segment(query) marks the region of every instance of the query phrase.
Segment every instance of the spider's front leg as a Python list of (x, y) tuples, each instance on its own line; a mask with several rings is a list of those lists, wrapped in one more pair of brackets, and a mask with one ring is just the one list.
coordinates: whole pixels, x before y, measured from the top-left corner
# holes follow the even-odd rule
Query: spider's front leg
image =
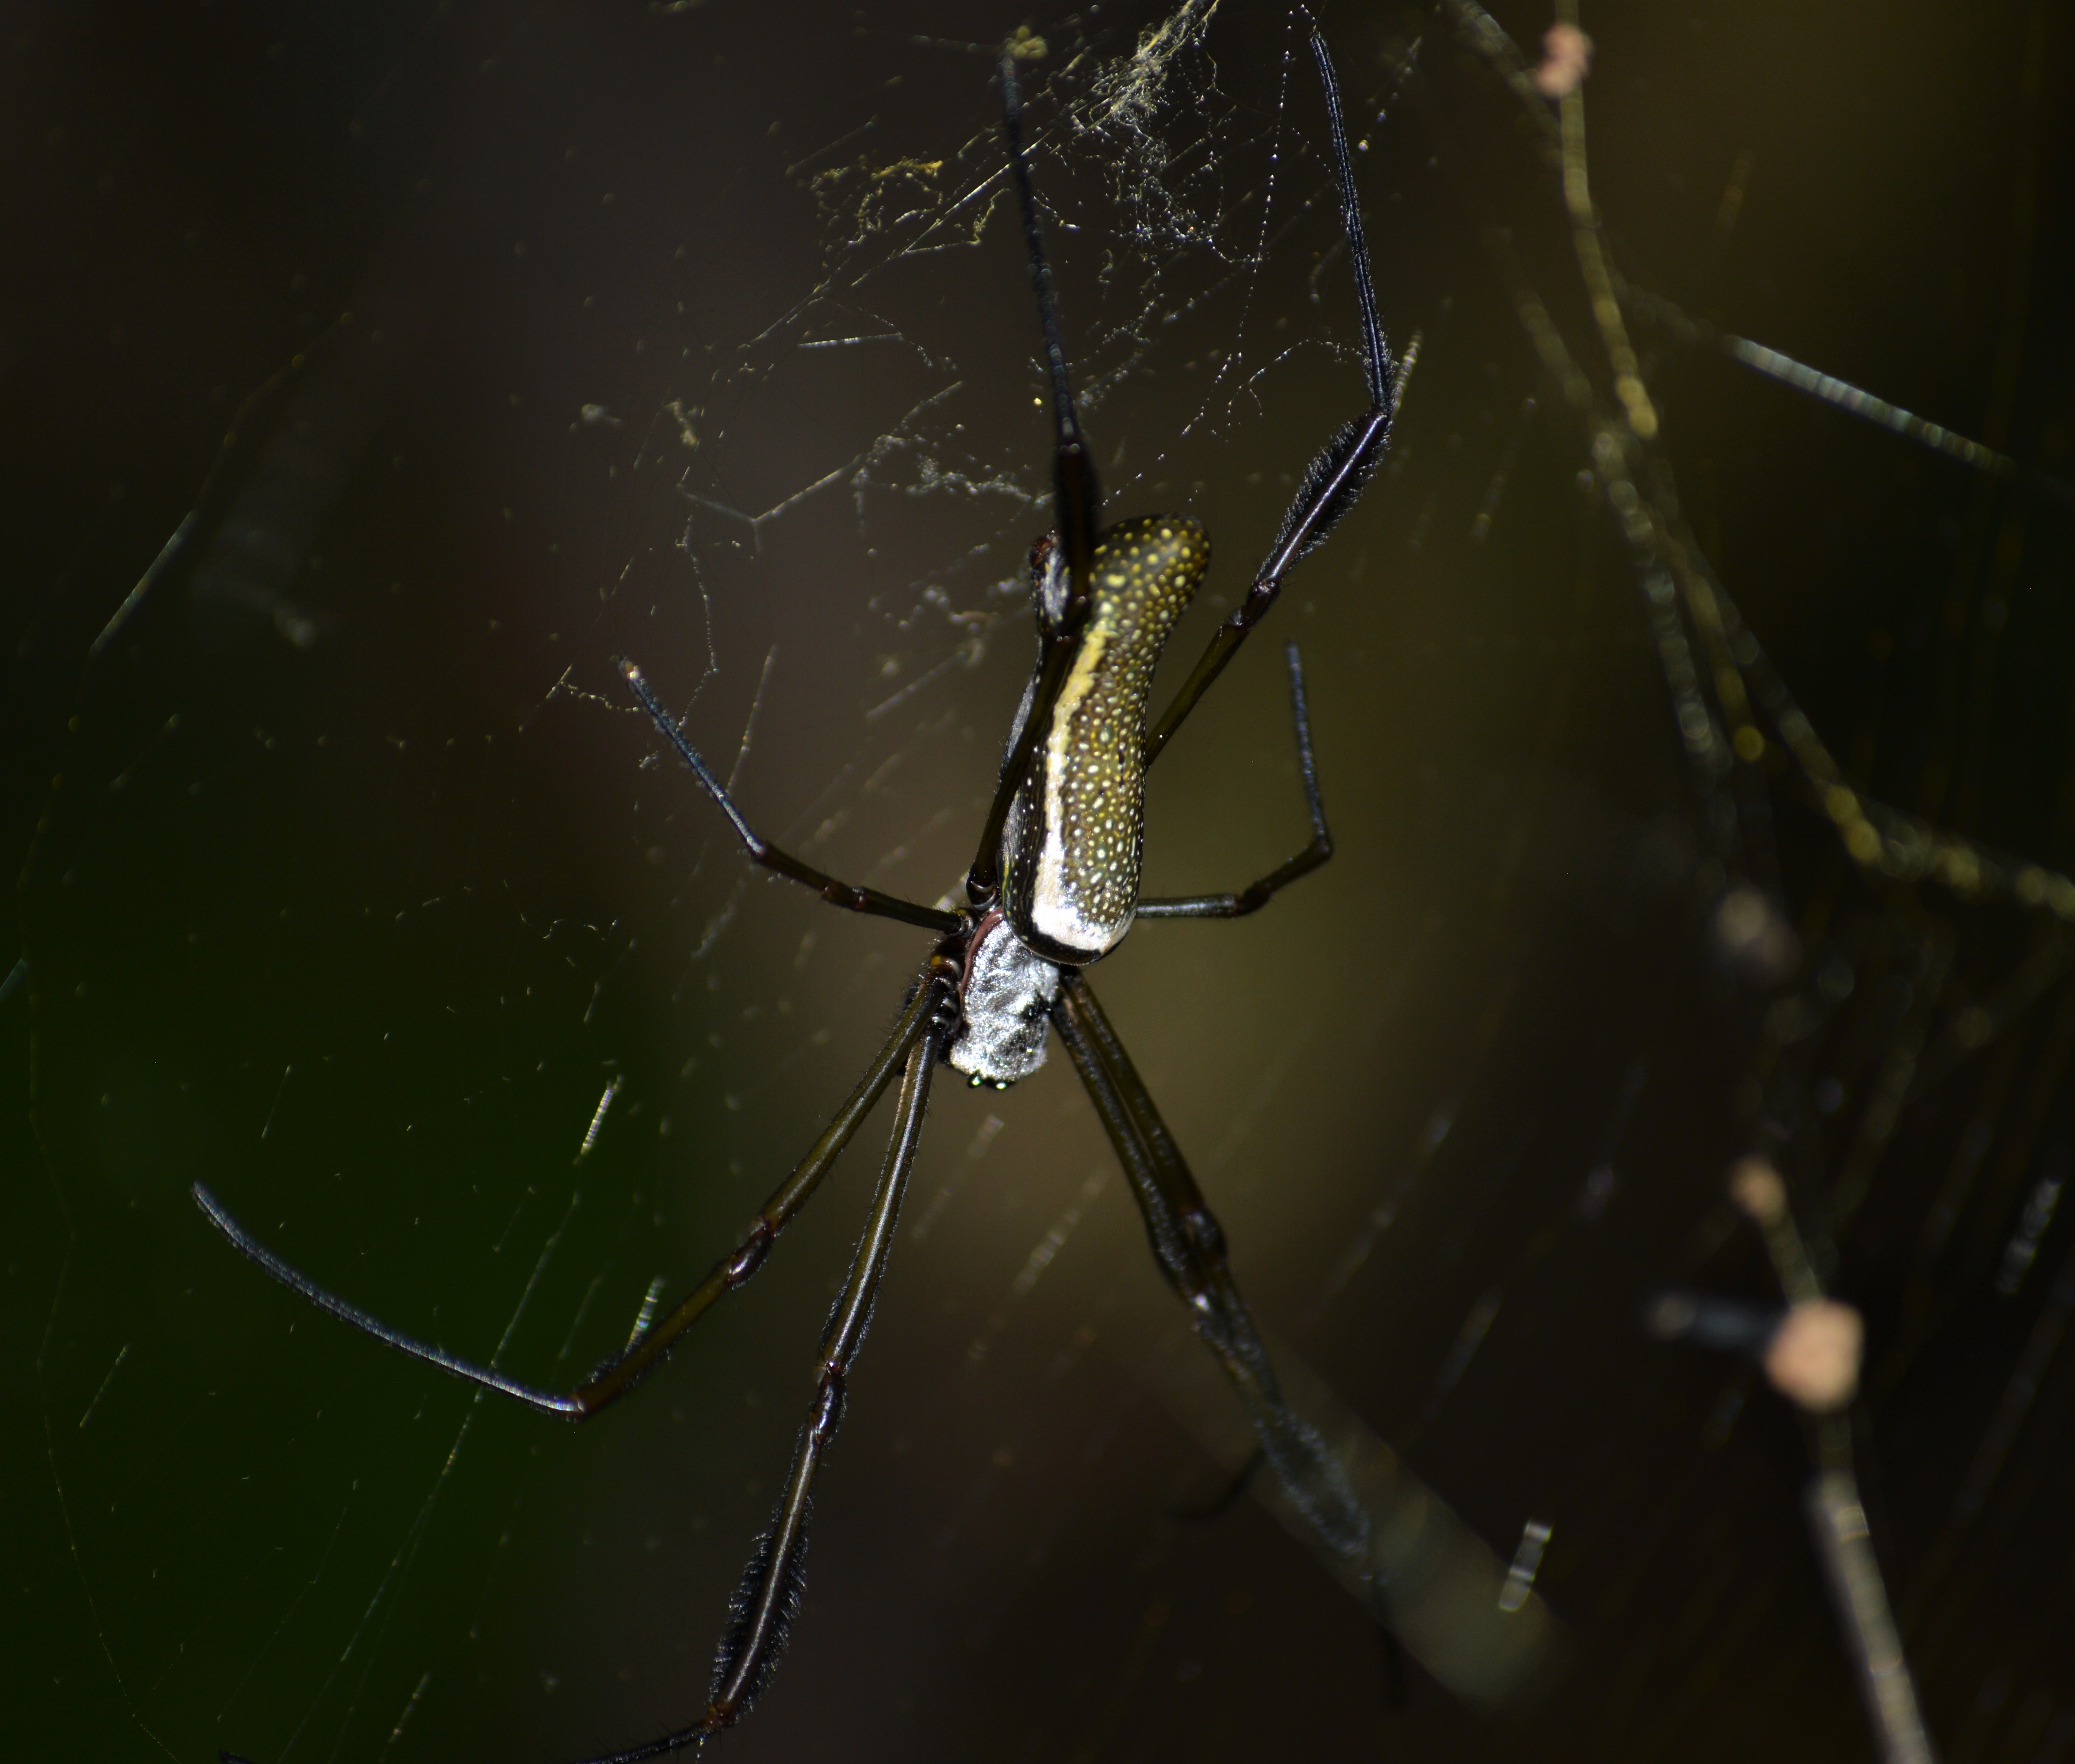
[(1024, 136), (1022, 103), (1015, 46), (1005, 44), (996, 66), (1003, 99), (1003, 132), (1011, 179), (1017, 192), (1033, 289), (1038, 308), (1054, 423), (1053, 467), (1054, 517), (1060, 561), (1057, 596), (1042, 623), (1040, 662), (1025, 715), (1011, 743), (967, 876), (967, 898), (975, 907), (994, 905), (1002, 880), (1002, 839), (1019, 789), (1066, 682), (1092, 610), (1091, 578), (1100, 512), (1100, 479), (1079, 424), (1071, 385), (1054, 284), (1046, 254)]
[(1336, 524), (1355, 506), (1388, 449), (1397, 407), (1398, 387), (1411, 359), (1393, 362), (1381, 321), (1371, 261), (1365, 237), (1336, 77), (1327, 44), (1315, 26), (1310, 39), (1323, 89), (1349, 261), (1352, 267), (1363, 337), (1363, 366), (1369, 408), (1365, 415), (1342, 425), (1314, 458), (1287, 511), (1270, 551), (1240, 603), (1220, 627), (1180, 689), (1145, 739), (1145, 760), (1149, 767), (1275, 601), (1288, 570), (1323, 543)]

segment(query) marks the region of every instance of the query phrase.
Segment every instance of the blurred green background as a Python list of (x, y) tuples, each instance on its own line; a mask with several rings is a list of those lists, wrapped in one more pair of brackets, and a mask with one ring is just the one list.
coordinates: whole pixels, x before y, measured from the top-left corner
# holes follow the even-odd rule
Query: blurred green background
[[(1021, 556), (1050, 522), (1029, 285), (998, 182), (992, 45), (1030, 24), (1051, 52), (1033, 68), (1039, 171), (1086, 419), (1116, 516), (1185, 510), (1210, 524), (1220, 561), (1175, 649), (1185, 666), (1270, 535), (1310, 453), (1361, 407), (1322, 115), (1296, 27), (1276, 8), (1205, 10), (1141, 112), (1105, 87), (1155, 9), (23, 3), (10, 9), (0, 102), (0, 371), (7, 418), (2, 789), (22, 966), (0, 1006), (0, 1501), (10, 1547), (2, 1649), (11, 1756), (565, 1760), (689, 1718), (749, 1540), (768, 1513), (880, 1143), (878, 1121), (748, 1290), (719, 1311), (637, 1399), (572, 1430), (490, 1401), (383, 1352), (271, 1286), (217, 1238), (186, 1195), (200, 1178), (297, 1265), (400, 1326), (520, 1375), (568, 1378), (623, 1339), (651, 1279), (702, 1272), (795, 1160), (884, 1034), (926, 940), (752, 876), (710, 806), (629, 712), (614, 660), (632, 654), (770, 834), (850, 878), (934, 900), (961, 875), (1029, 658)], [(1422, 352), (1392, 464), (1159, 768), (1148, 805), (1151, 892), (1236, 886), (1303, 839), (1279, 646), (1303, 644), (1336, 856), (1320, 875), (1240, 925), (1146, 925), (1093, 977), (1225, 1224), (1265, 1321), (1504, 1558), (1530, 1520), (1553, 1526), (1539, 1584), (1572, 1642), (1563, 1683), (1531, 1712), (1492, 1719), (1409, 1667), (1402, 1700), (1378, 1631), (1249, 1503), (1193, 1526), (1220, 1473), (1141, 1378), (1148, 1348), (1174, 1324), (1102, 1135), (1062, 1060), (1005, 1096), (942, 1086), (876, 1324), (824, 1484), (798, 1639), (764, 1705), (725, 1744), (748, 1759), (1833, 1757), (1867, 1754), (1856, 1694), (1799, 1516), (1800, 1426), (1746, 1372), (1646, 1340), (1640, 1304), (1669, 1282), (1760, 1300), (1763, 1257), (1717, 1200), (1774, 999), (1711, 952), (1715, 893), (1642, 603), (1520, 325), (1502, 261), (1548, 297), (1581, 346), (1578, 275), (1545, 170), (1517, 118), (1437, 14), (1376, 5), (1324, 13), (1361, 143), (1359, 170), (1387, 323)], [(1907, 1625), (1928, 1716), (1955, 1760), (2061, 1758), (2074, 1742), (2065, 951), (2016, 909), (1868, 888), (1781, 771), (1771, 774), (1783, 902), (1804, 961), (1777, 998), (1823, 997), (1829, 1014), (1793, 1045), (1788, 1163), (1824, 1266), (1868, 1314), (1875, 1376), (1853, 1419), (1878, 1544)], [(1593, 6), (1594, 193), (1629, 274), (1727, 329), (2058, 473), (2067, 473), (2070, 19), (2027, 3)], [(1718, 354), (1639, 333), (1687, 516), (1831, 747), (1878, 793), (1990, 843), (2073, 863), (2069, 514), (1743, 372)], [(1826, 1233), (1824, 1186), (1918, 1016), (1989, 1027), (1913, 1097), (1850, 1229)], [(209, 481), (180, 557), (97, 652), (89, 648)], [(1497, 14), (1531, 53), (1548, 19)]]

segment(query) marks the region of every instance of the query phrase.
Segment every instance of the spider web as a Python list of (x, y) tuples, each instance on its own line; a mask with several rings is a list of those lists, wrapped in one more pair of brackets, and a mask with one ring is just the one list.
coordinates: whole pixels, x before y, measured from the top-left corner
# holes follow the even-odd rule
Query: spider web
[[(1029, 662), (1025, 551), (1049, 522), (1048, 435), (989, 83), (994, 45), (1025, 27), (1037, 173), (1083, 415), (1115, 516), (1173, 507), (1208, 520), (1218, 550), (1182, 665), (1234, 601), (1312, 450), (1362, 400), (1348, 280), (1315, 80), (1297, 20), (1210, 6), (975, 18), (969, 9), (830, 8), (785, 23), (685, 6), (604, 20), (553, 5), (358, 9), (176, 26), (38, 11), (8, 110), (20, 237), (62, 243), (6, 326), (0, 360), (43, 417), (8, 480), (24, 590), (13, 623), (19, 964), (0, 982), (10, 1114), (6, 1316), (27, 1756), (582, 1756), (681, 1722), (702, 1693), (711, 1642), (752, 1534), (765, 1518), (877, 1154), (868, 1128), (756, 1282), (638, 1400), (582, 1431), (478, 1401), (267, 1288), (207, 1231), (184, 1193), (205, 1178), (272, 1245), (361, 1304), (519, 1377), (571, 1377), (731, 1242), (884, 1036), (921, 941), (748, 874), (727, 829), (653, 744), (613, 659), (636, 656), (764, 832), (848, 879), (931, 901), (954, 886)], [(1304, 838), (1276, 645), (1303, 645), (1337, 858), (1265, 914), (1233, 925), (1144, 926), (1094, 977), (1234, 1244), (1238, 1273), (1317, 1411), (1452, 1506), (1562, 1623), (1569, 1670), (1533, 1709), (1473, 1720), (1416, 1659), (1399, 1708), (1373, 1625), (1254, 1506), (1190, 1524), (1221, 1486), (1211, 1424), (1162, 1373), (1177, 1324), (1112, 1161), (1062, 1062), (1004, 1097), (951, 1091), (934, 1104), (897, 1253), (826, 1481), (798, 1637), (743, 1756), (1820, 1755), (1869, 1743), (1801, 1507), (1809, 1443), (1762, 1377), (1648, 1338), (1643, 1300), (1671, 1284), (1779, 1295), (1758, 1236), (1721, 1199), (1724, 1171), (1757, 1148), (1788, 1178), (1816, 1276), (1867, 1313), (1866, 1393), (1850, 1448), (1931, 1733), (1957, 1755), (2054, 1758), (2073, 1741), (2064, 29), (2045, 9), (1841, 10), (1790, 34), (1742, 8), (1606, 8), (1584, 89), (1589, 183), (1527, 78), (1547, 19), (1502, 9), (1519, 60), (1464, 7), (1325, 14), (1394, 342), (1422, 335), (1389, 466), (1162, 763), (1149, 801), (1147, 890), (1232, 887)]]

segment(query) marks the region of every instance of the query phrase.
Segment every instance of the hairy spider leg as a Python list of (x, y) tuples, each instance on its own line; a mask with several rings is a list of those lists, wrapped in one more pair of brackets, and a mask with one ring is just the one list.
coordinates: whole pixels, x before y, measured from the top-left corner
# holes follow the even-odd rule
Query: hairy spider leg
[(1021, 96), (1013, 47), (1004, 47), (998, 66), (1003, 97), (1003, 130), (1012, 180), (1017, 188), (1033, 292), (1039, 309), (1055, 427), (1054, 463), (1054, 523), (1065, 563), (1066, 592), (1057, 616), (1042, 619), (1041, 660), (1030, 706), (1005, 761), (967, 880), (967, 896), (975, 905), (992, 905), (1000, 884), (1003, 834), (1011, 810), (1068, 676), (1091, 611), (1092, 561), (1100, 515), (1098, 476), (1079, 425), (1059, 326), (1055, 293), (1044, 246), (1023, 135)]
[(1195, 896), (1141, 899), (1136, 908), (1137, 918), (1228, 918), (1247, 916), (1263, 907), (1278, 891), (1325, 863), (1332, 856), (1334, 849), (1319, 789), (1300, 654), (1296, 644), (1286, 645), (1298, 765), (1312, 828), (1312, 839), (1304, 849), (1273, 871), (1236, 892)]
[(622, 658), (619, 669), (651, 719), (730, 820), (752, 860), (814, 891), (828, 904), (868, 915), (884, 917), (946, 934), (959, 930), (963, 922), (957, 913), (911, 902), (872, 888), (846, 884), (767, 842), (756, 834), (726, 789), (662, 703), (634, 660)]
[(699, 1724), (640, 1745), (587, 1761), (587, 1764), (632, 1764), (702, 1742), (733, 1725), (752, 1708), (777, 1664), (800, 1604), (814, 1480), (844, 1414), (846, 1377), (867, 1334), (921, 1133), (931, 1079), (955, 1021), (946, 994), (932, 985), (933, 1015), (908, 1054), (893, 1128), (869, 1218), (858, 1243), (851, 1270), (823, 1337), (813, 1401), (770, 1530), (759, 1540), (731, 1605), (731, 1621), (716, 1650), (714, 1679), (706, 1711)]
[(890, 1038), (810, 1152), (756, 1215), (739, 1247), (718, 1261), (705, 1279), (665, 1316), (606, 1360), (572, 1391), (557, 1392), (521, 1382), (398, 1331), (303, 1274), (254, 1238), (201, 1182), (190, 1190), (210, 1220), (238, 1250), (278, 1282), (329, 1313), (386, 1345), (470, 1382), (572, 1421), (586, 1420), (635, 1386), (665, 1357), (676, 1341), (720, 1296), (745, 1284), (760, 1267), (777, 1237), (808, 1201), (891, 1082), (893, 1074), (927, 1033), (952, 996), (958, 969), (941, 956), (934, 956)]
[(1119, 1157), (1145, 1220), (1156, 1263), (1191, 1312), (1194, 1326), (1235, 1385), (1267, 1459), (1290, 1497), (1325, 1546), (1352, 1563), (1366, 1559), (1369, 1534), (1369, 1517), (1319, 1434), (1291, 1410), (1282, 1393), (1263, 1342), (1228, 1268), (1224, 1235), (1138, 1075), (1080, 972), (1069, 969), (1064, 974), (1051, 1017)]
[(1341, 426), (1309, 466), (1265, 561), (1244, 598), (1216, 630), (1202, 656), (1145, 739), (1145, 764), (1149, 766), (1278, 598), (1286, 574), (1299, 561), (1323, 544), (1336, 524), (1354, 507), (1388, 448), (1396, 408), (1398, 378), (1380, 317), (1336, 79), (1327, 45), (1315, 23), (1310, 41), (1323, 89), (1343, 219), (1364, 336), (1364, 370), (1370, 408), (1366, 414)]

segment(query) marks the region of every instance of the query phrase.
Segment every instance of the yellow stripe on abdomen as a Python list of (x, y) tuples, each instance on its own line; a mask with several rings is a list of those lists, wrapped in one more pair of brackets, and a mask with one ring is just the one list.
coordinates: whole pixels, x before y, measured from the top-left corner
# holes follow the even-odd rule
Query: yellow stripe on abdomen
[(1159, 656), (1209, 563), (1207, 536), (1196, 521), (1169, 516), (1122, 524), (1102, 535), (1094, 552), (1091, 617), (1012, 822), (1004, 868), (1004, 902), (1010, 924), (1031, 947), (1055, 961), (1085, 963), (1108, 952), (1128, 930), (1136, 906), (1141, 858), (1145, 710)]

